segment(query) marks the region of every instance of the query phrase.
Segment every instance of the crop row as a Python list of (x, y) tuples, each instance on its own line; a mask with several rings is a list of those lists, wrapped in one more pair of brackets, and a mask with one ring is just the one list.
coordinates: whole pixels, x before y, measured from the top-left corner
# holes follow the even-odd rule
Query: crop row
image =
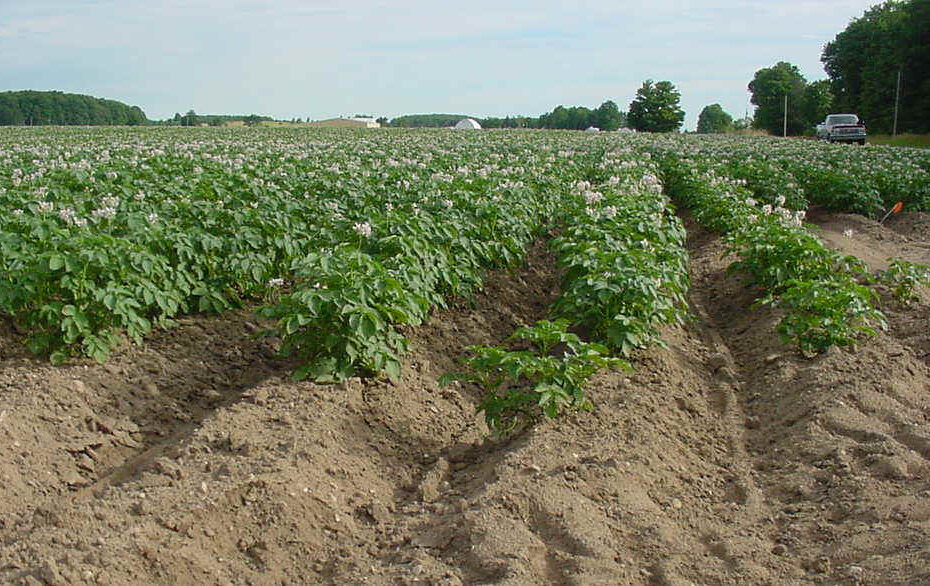
[[(472, 357), (466, 361), (466, 372), (451, 374), (445, 378), (471, 381), (483, 389), (484, 398), (480, 406), (491, 429), (506, 433), (521, 423), (541, 415), (553, 417), (568, 409), (582, 409), (590, 406), (583, 389), (589, 378), (602, 367), (630, 367), (624, 358), (635, 349), (661, 343), (660, 327), (685, 320), (688, 268), (684, 229), (675, 215), (657, 177), (657, 169), (646, 156), (628, 151), (609, 151), (605, 154), (576, 152), (577, 166), (562, 177), (566, 182), (555, 219), (557, 235), (549, 243), (564, 271), (560, 295), (549, 310), (554, 321), (544, 320), (516, 331), (511, 340), (521, 347), (514, 349), (498, 346), (471, 347)], [(572, 331), (585, 331), (586, 342)]]
[(884, 317), (875, 306), (876, 296), (873, 290), (859, 282), (868, 279), (867, 267), (859, 260), (828, 249), (812, 234), (803, 227), (804, 212), (781, 207), (786, 199), (777, 197), (774, 205), (757, 202), (741, 184), (716, 174), (711, 165), (703, 166), (672, 154), (667, 154), (662, 165), (667, 188), (674, 199), (691, 210), (699, 221), (710, 229), (723, 233), (730, 252), (740, 257), (730, 268), (750, 275), (763, 292), (761, 302), (780, 306), (785, 313), (778, 328), (784, 340), (794, 343), (803, 354), (817, 352), (833, 345), (852, 345), (859, 337), (875, 335), (875, 328), (885, 328)]
[[(535, 169), (523, 167), (522, 143), (498, 149), (479, 162), (479, 148), (468, 150), (421, 135), (408, 144), (387, 141), (366, 145), (347, 156), (345, 135), (326, 135), (319, 143), (273, 142), (265, 136), (247, 143), (234, 134), (196, 143), (176, 133), (125, 136), (87, 131), (96, 142), (79, 133), (57, 142), (42, 134), (15, 135), (0, 151), (0, 201), (7, 212), (0, 220), (0, 312), (29, 335), (29, 347), (60, 362), (78, 350), (103, 361), (125, 334), (137, 342), (155, 326), (167, 326), (179, 313), (221, 311), (248, 301), (274, 300), (267, 313), (280, 319), (285, 348), (301, 353), (317, 373), (324, 362), (339, 374), (354, 368), (397, 371), (393, 356), (403, 343), (389, 323), (416, 323), (447, 295), (464, 294), (480, 284), (482, 270), (513, 263), (521, 257), (526, 242), (549, 214), (548, 191), (536, 187)], [(376, 348), (353, 342), (373, 330), (382, 338)], [(353, 339), (335, 343), (333, 336), (352, 334)]]
[(738, 180), (751, 192), (755, 200), (773, 205), (776, 197), (784, 197), (786, 207), (793, 210), (804, 210), (814, 205), (828, 209), (877, 217), (901, 201), (911, 211), (930, 211), (930, 155), (917, 149), (898, 149), (880, 146), (856, 148), (841, 144), (825, 144), (811, 141), (705, 136), (659, 142), (659, 151), (671, 150), (682, 156), (713, 168), (717, 174)]
[[(341, 378), (356, 372), (384, 372), (396, 378), (406, 343), (401, 328), (422, 323), (434, 309), (480, 288), (486, 271), (520, 263), (528, 242), (554, 232), (550, 245), (564, 271), (561, 293), (549, 312), (553, 320), (518, 330), (519, 343), (535, 347), (536, 366), (518, 372), (501, 364), (498, 399), (513, 399), (508, 389), (527, 388), (528, 372), (531, 392), (497, 412), (501, 423), (529, 401), (548, 414), (585, 403), (579, 382), (592, 374), (591, 366), (617, 364), (634, 349), (660, 342), (659, 327), (683, 320), (688, 277), (683, 231), (666, 194), (688, 207), (707, 225), (724, 233), (742, 268), (766, 290), (763, 300), (787, 309), (780, 331), (807, 353), (834, 343), (846, 344), (882, 323), (868, 290), (861, 286), (862, 264), (827, 251), (800, 223), (811, 204), (874, 215), (900, 200), (911, 210), (930, 207), (930, 157), (920, 152), (871, 147), (859, 149), (803, 141), (532, 132), (461, 133), (154, 128), (150, 129), (2, 129), (0, 141), (0, 314), (28, 336), (29, 348), (59, 361), (80, 353), (102, 360), (126, 338), (136, 341), (185, 312), (218, 312), (248, 303), (275, 320), (284, 351), (302, 359), (298, 377)], [(495, 360), (512, 360), (511, 350), (500, 348)]]
[(622, 152), (606, 155), (599, 166), (611, 175), (599, 183), (583, 180), (574, 183), (562, 204), (560, 232), (551, 245), (565, 271), (560, 296), (553, 305), (553, 314), (584, 328), (614, 351), (626, 356), (634, 349), (661, 342), (658, 327), (683, 322), (688, 284), (688, 260), (684, 247), (685, 231), (663, 191), (655, 165), (638, 153)]

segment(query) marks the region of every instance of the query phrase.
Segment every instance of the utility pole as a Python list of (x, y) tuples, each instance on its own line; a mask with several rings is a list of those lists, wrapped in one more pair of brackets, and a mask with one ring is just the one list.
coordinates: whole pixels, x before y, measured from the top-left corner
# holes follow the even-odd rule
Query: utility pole
[(783, 137), (787, 137), (787, 115), (788, 99), (788, 95), (786, 91), (784, 102), (784, 112), (783, 133)]
[(899, 107), (899, 101), (901, 85), (902, 73), (902, 68), (899, 68), (897, 79), (897, 85), (895, 103), (894, 113), (893, 132), (893, 136), (896, 136), (897, 130), (897, 126)]

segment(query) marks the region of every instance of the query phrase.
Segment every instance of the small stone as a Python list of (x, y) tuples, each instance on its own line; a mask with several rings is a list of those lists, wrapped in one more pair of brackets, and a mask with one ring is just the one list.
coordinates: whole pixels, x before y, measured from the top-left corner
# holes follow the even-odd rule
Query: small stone
[(811, 569), (815, 572), (822, 574), (829, 574), (832, 570), (832, 564), (829, 558), (823, 556), (819, 558), (812, 564)]
[(73, 469), (67, 469), (61, 476), (61, 480), (65, 483), (72, 486), (82, 486), (88, 484), (88, 481), (75, 470)]
[(148, 515), (152, 513), (153, 509), (151, 504), (143, 498), (139, 498), (141, 499), (133, 504), (130, 508), (131, 513), (139, 516)]
[(382, 503), (378, 501), (373, 501), (364, 509), (377, 524), (387, 524), (390, 520), (390, 514), (386, 506)]
[(222, 393), (213, 388), (210, 388), (202, 390), (202, 395), (205, 400), (213, 402), (220, 400), (222, 397)]
[(676, 510), (679, 510), (683, 508), (683, 504), (681, 500), (677, 498), (676, 498), (671, 501), (671, 507)]
[(270, 395), (268, 391), (264, 389), (258, 389), (249, 394), (243, 395), (243, 397), (255, 404), (261, 406), (265, 405), (268, 402)]
[(722, 352), (717, 352), (709, 357), (707, 363), (712, 372), (716, 372), (729, 364), (729, 360), (726, 354)]
[(774, 555), (782, 556), (787, 554), (787, 547), (782, 544), (776, 544), (771, 550)]
[(81, 468), (94, 473), (95, 467), (95, 462), (85, 453), (78, 456), (76, 462), (79, 468)]
[(728, 383), (734, 383), (738, 380), (735, 372), (729, 366), (725, 366), (717, 370), (715, 376), (719, 380)]

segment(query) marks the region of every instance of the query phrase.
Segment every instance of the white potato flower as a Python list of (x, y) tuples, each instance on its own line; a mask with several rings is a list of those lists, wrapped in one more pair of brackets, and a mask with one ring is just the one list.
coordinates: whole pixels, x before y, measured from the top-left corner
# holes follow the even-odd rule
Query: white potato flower
[(353, 228), (356, 233), (364, 237), (370, 236), (372, 232), (371, 226), (369, 222), (358, 222), (354, 224)]

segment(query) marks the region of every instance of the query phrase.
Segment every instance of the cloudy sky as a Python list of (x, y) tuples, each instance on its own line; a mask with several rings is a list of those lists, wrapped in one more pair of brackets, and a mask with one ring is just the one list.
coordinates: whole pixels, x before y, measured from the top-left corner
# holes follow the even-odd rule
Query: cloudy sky
[(193, 109), (199, 113), (260, 114), (286, 119), (310, 117), (316, 119), (360, 113), (391, 117), (407, 113), (460, 113), (480, 116), (518, 114), (538, 115), (560, 104), (594, 107), (611, 98), (625, 111), (644, 79), (671, 80), (681, 91), (687, 129), (694, 129), (701, 108), (716, 101), (736, 119), (751, 111), (746, 86), (757, 70), (783, 60), (796, 64), (809, 81), (825, 77), (819, 58), (823, 45), (876, 2), (863, 0), (778, 1), (770, 0), (654, 0), (644, 3), (603, 0), (555, 1), (551, 0), (475, 1), (455, 5), (417, 0), (190, 0), (0, 0), (0, 90), (59, 90), (109, 98), (140, 106), (152, 120)]

